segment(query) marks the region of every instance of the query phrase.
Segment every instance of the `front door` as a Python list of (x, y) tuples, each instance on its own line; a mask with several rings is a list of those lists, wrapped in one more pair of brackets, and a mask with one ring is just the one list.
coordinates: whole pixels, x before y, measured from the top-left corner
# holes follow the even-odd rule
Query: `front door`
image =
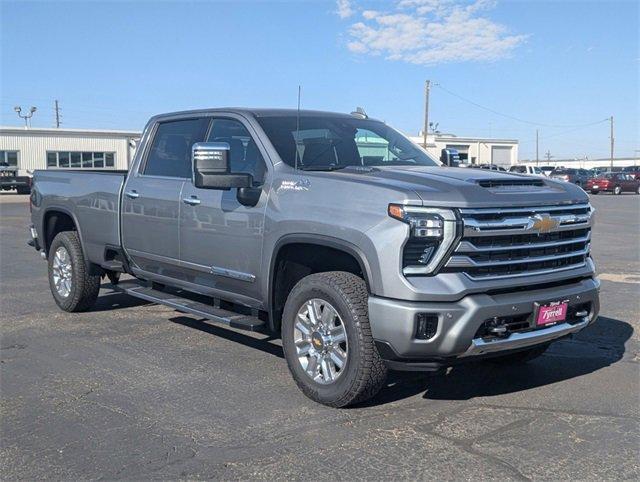
[[(213, 294), (250, 306), (259, 307), (259, 285), (264, 227), (264, 216), (268, 192), (264, 190), (257, 205), (253, 207), (242, 206), (237, 199), (237, 189), (221, 190), (195, 188), (189, 179), (183, 186), (180, 220), (180, 247), (182, 265), (189, 274), (188, 281), (202, 286)], [(254, 179), (254, 186), (265, 186), (267, 175), (265, 159), (248, 127), (238, 118), (213, 118), (207, 142), (227, 142), (230, 147), (230, 172), (235, 173), (251, 173)]]
[(137, 168), (128, 178), (124, 190), (122, 212), (122, 237), (123, 245), (135, 266), (142, 271), (172, 278), (179, 277), (179, 248), (180, 196), (186, 179), (191, 177), (191, 148), (194, 142), (199, 142), (205, 139), (209, 122), (208, 118), (191, 118), (161, 122), (157, 124), (149, 149)]

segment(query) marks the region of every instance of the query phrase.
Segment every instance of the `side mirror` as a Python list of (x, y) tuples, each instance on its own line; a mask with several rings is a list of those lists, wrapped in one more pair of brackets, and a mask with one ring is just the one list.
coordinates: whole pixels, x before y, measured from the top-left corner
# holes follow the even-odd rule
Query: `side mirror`
[(251, 174), (243, 173), (235, 174), (230, 172), (229, 158), (230, 156), (230, 147), (228, 143), (222, 142), (202, 142), (193, 144), (192, 154), (193, 183), (196, 188), (228, 190), (232, 188), (247, 188), (253, 186), (253, 179)]

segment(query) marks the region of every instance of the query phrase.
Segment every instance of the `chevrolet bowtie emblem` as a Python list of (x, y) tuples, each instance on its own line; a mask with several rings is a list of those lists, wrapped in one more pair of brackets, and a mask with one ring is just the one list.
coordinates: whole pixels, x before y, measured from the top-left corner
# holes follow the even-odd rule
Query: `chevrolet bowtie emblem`
[(529, 231), (536, 231), (539, 233), (547, 233), (553, 230), (559, 226), (559, 220), (550, 216), (547, 214), (537, 214), (529, 218), (527, 229)]

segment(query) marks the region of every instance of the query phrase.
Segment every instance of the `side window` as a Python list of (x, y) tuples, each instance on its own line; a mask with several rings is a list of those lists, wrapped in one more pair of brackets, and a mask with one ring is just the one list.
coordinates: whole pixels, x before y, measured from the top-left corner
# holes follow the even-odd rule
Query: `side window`
[(265, 162), (254, 140), (246, 128), (241, 122), (231, 119), (213, 119), (212, 126), (207, 141), (210, 142), (225, 142), (229, 144), (230, 148), (230, 171), (233, 173), (247, 173), (252, 174), (255, 184), (259, 185), (263, 183), (266, 171), (266, 167)]
[(144, 166), (143, 174), (149, 175), (186, 178), (191, 178), (191, 150), (194, 143), (204, 141), (210, 118), (200, 118), (163, 122), (158, 125), (153, 141)]

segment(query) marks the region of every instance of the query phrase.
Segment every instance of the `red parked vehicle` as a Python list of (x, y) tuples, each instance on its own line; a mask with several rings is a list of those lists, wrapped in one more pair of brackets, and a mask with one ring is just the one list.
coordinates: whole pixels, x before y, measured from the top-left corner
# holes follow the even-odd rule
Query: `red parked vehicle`
[(589, 191), (593, 194), (597, 194), (600, 192), (611, 192), (617, 195), (621, 194), (624, 192), (632, 192), (640, 195), (640, 180), (634, 178), (631, 174), (619, 173), (603, 173), (594, 178), (587, 179), (584, 190)]

